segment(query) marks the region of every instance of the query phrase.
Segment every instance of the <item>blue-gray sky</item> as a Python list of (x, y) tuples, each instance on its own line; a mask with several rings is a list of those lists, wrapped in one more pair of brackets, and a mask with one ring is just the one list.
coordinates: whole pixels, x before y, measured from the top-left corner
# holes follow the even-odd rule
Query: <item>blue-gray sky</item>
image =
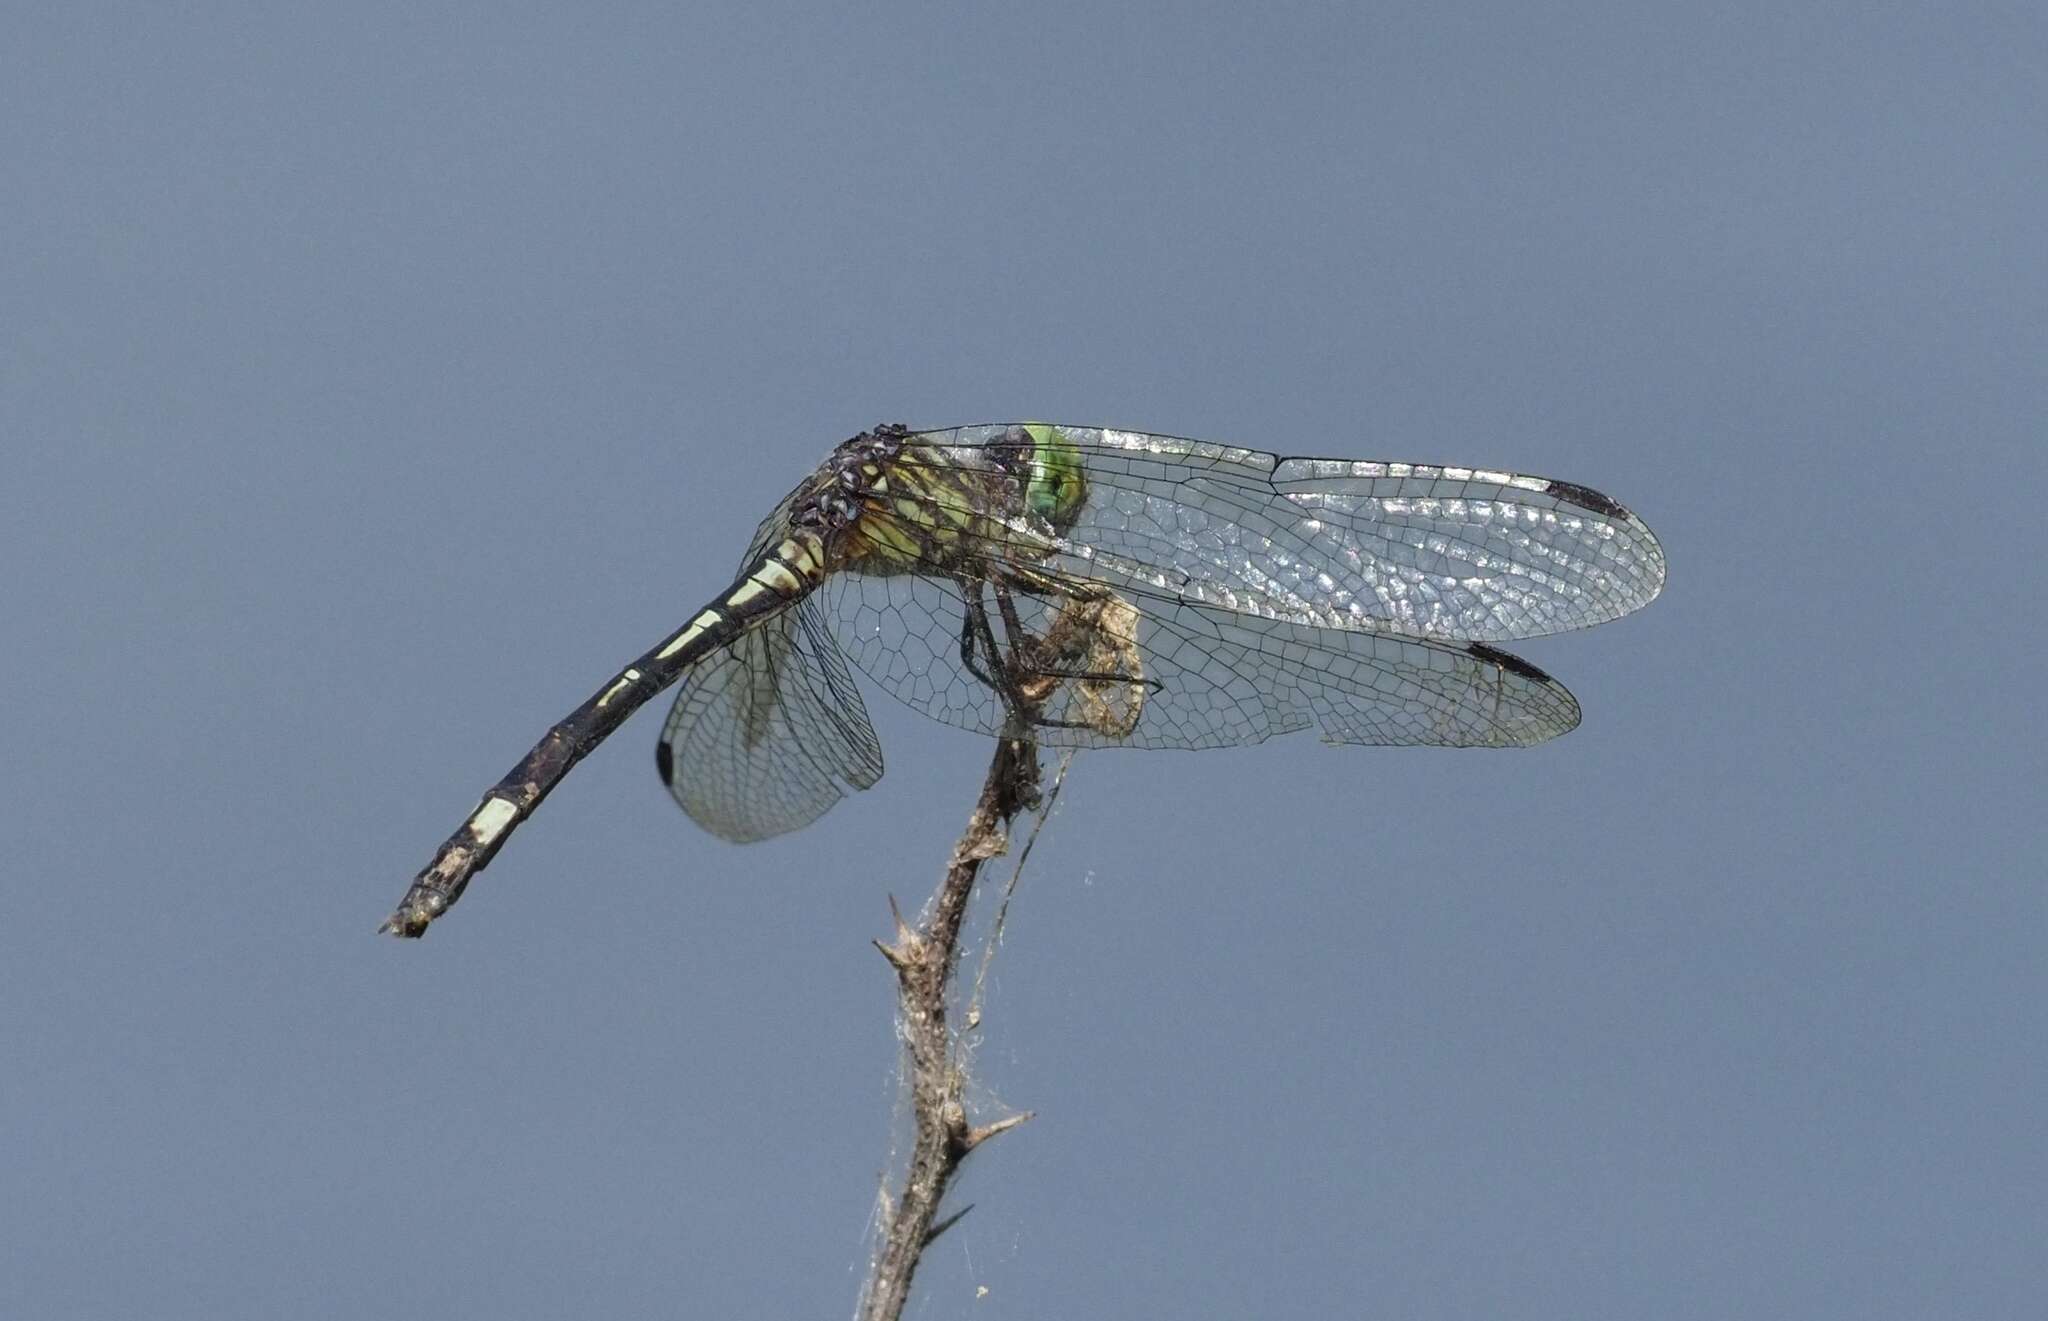
[(873, 695), (889, 776), (799, 836), (739, 849), (693, 829), (654, 778), (650, 710), (585, 763), (424, 943), (370, 934), (434, 846), (544, 727), (723, 586), (758, 518), (837, 441), (868, 425), (1039, 417), (1144, 427), (1293, 452), (1497, 465), (1598, 486), (1658, 529), (1673, 567), (1665, 598), (1625, 622), (1521, 648), (1579, 694), (1585, 726), (1529, 753), (1330, 749), (1303, 735), (1236, 752), (1085, 754), (1016, 902), (993, 979), (977, 1096), (1040, 1118), (975, 1157), (958, 1193), (978, 1207), (927, 1259), (916, 1317), (2031, 1317), (2048, 1291), (2048, 1036), (2040, 698), (2048, 25), (2033, 5), (715, 6), (18, 7), (0, 26), (0, 672), (10, 755), (0, 761), (0, 1314), (42, 1318), (839, 1316), (850, 1313), (897, 1111), (886, 897), (929, 893), (986, 748)]

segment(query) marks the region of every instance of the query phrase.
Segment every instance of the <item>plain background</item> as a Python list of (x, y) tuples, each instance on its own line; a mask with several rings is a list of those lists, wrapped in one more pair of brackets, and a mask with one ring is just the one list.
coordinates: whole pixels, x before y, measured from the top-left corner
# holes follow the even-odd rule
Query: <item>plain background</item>
[(900, 1133), (885, 899), (928, 894), (988, 748), (872, 695), (890, 774), (801, 835), (742, 850), (698, 833), (655, 780), (651, 709), (584, 765), (422, 944), (371, 934), (433, 848), (546, 726), (724, 586), (758, 518), (839, 440), (869, 425), (1045, 418), (1166, 430), (1289, 452), (1497, 465), (1598, 486), (1652, 523), (1673, 566), (1665, 598), (1625, 622), (1519, 649), (1574, 687), (1588, 714), (1573, 736), (1527, 753), (1330, 749), (1303, 735), (1236, 752), (1083, 755), (1011, 913), (976, 1066), (982, 1115), (1040, 1115), (974, 1158), (956, 1199), (977, 1207), (927, 1258), (915, 1317), (2039, 1317), (2048, 1288), (2041, 679), (2048, 24), (2037, 5), (656, 6), (19, 6), (0, 27), (0, 889), (0, 1315), (27, 1318), (846, 1316), (853, 1309), (879, 1176)]

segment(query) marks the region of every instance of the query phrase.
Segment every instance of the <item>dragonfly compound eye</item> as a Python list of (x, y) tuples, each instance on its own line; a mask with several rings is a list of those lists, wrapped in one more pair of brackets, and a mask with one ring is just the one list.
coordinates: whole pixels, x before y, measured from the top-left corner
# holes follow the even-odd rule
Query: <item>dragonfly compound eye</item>
[(1024, 433), (1031, 444), (1026, 499), (1031, 512), (1046, 520), (1055, 530), (1064, 533), (1074, 525), (1087, 498), (1084, 458), (1079, 449), (1060, 427), (1040, 424), (1011, 429)]

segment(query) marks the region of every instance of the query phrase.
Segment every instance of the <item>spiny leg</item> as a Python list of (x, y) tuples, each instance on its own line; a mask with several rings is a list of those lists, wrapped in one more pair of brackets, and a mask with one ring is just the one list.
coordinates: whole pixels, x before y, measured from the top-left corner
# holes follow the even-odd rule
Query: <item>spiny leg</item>
[(1002, 694), (1003, 687), (982, 664), (978, 657), (978, 647), (987, 649), (990, 669), (1001, 669), (997, 648), (982, 598), (983, 580), (962, 578), (960, 582), (963, 606), (960, 652), (963, 667), (991, 689)]
[(1035, 635), (1023, 624), (1015, 599), (1017, 587), (1004, 578), (991, 582), (1010, 643), (1010, 653), (1003, 669), (1012, 695), (1012, 710), (1020, 705), (1032, 712), (1031, 723), (1038, 728), (1102, 730), (1096, 721), (1045, 717), (1043, 708), (1063, 682), (1073, 679), (1113, 682), (1128, 681), (1126, 676), (1109, 675), (1097, 676), (1084, 671), (1067, 671), (1048, 662), (1067, 654), (1066, 646), (1055, 644), (1051, 637)]
[[(1048, 662), (1076, 658), (1075, 640), (1085, 640), (1092, 625), (1068, 626), (1066, 621), (1079, 601), (1070, 597), (1052, 633), (1042, 636), (1031, 634), (1021, 622), (1012, 584), (1003, 580), (993, 582), (1000, 612), (1011, 635), (1029, 642), (1032, 655), (1028, 661), (1020, 648), (1013, 648), (1012, 663), (1020, 675), (1027, 674), (1032, 678), (1065, 681), (1138, 684), (1152, 691), (1164, 691), (1159, 681), (1128, 673), (1064, 668)], [(1019, 584), (1024, 593), (1043, 599), (1045, 593), (1033, 590), (1028, 584)], [(1043, 722), (1058, 725), (1068, 722)]]
[[(1065, 727), (1069, 722), (1047, 720), (1039, 713), (1055, 686), (1042, 681), (1048, 676), (1030, 658), (1042, 644), (1022, 623), (1009, 587), (1003, 579), (961, 581), (966, 608), (962, 637), (962, 658), (969, 670), (999, 696), (1008, 714), (1037, 727)], [(1006, 635), (999, 641), (988, 613), (984, 592), (993, 588)], [(987, 658), (986, 670), (974, 654), (977, 645)]]
[[(1035, 728), (1104, 730), (1099, 720), (1048, 718), (1042, 710), (1062, 683), (1129, 684), (1156, 690), (1160, 684), (1131, 673), (1068, 668), (1056, 662), (1083, 658), (1090, 624), (1077, 623), (1076, 603), (1070, 600), (1060, 608), (1054, 636), (1036, 636), (1023, 622), (1016, 598), (1020, 591), (1038, 598), (1053, 595), (1006, 576), (987, 579), (960, 578), (963, 604), (961, 655), (964, 667), (997, 694), (1012, 717), (1023, 717)], [(1005, 636), (998, 641), (987, 606), (986, 593), (993, 591)]]
[[(1019, 682), (1018, 676), (1023, 670), (1017, 651), (1020, 644), (1014, 635), (998, 640), (985, 606), (978, 601), (972, 611), (977, 634), (987, 656), (989, 673), (981, 676), (996, 691), (1010, 715), (1017, 716), (1036, 709), (1043, 699), (1027, 693)], [(1029, 723), (1039, 723), (1033, 715)]]

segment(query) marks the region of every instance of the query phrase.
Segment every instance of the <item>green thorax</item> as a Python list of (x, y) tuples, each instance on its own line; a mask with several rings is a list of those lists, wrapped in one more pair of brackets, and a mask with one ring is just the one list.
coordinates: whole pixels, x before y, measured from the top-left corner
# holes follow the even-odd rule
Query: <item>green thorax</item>
[(858, 514), (842, 522), (831, 564), (873, 574), (967, 571), (981, 575), (994, 566), (982, 562), (993, 553), (1009, 562), (1031, 562), (1054, 550), (1050, 540), (1041, 544), (1021, 522), (1029, 521), (1058, 538), (1075, 526), (1089, 493), (1082, 450), (1056, 426), (1029, 423), (1013, 430), (997, 466), (954, 461), (943, 447), (902, 446), (898, 438), (855, 438), (815, 478), (819, 500), (827, 503), (849, 490)]

